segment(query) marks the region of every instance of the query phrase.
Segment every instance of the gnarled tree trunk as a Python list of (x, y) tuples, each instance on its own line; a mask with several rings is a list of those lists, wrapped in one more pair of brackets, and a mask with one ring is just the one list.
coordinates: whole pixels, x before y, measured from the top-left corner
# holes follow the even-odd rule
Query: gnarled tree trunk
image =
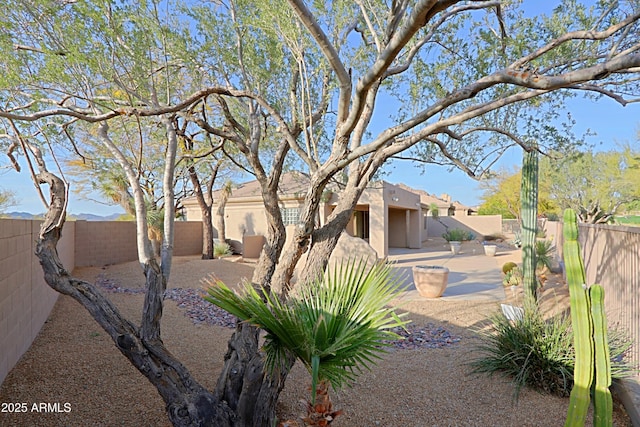
[(91, 284), (74, 278), (65, 270), (58, 256), (56, 247), (61, 235), (65, 213), (65, 185), (59, 178), (48, 172), (41, 172), (38, 177), (39, 181), (50, 185), (52, 200), (40, 232), (36, 252), (42, 266), (46, 283), (60, 293), (71, 296), (83, 306), (109, 335), (120, 352), (155, 386), (165, 403), (169, 420), (176, 426), (234, 426), (235, 415), (229, 406), (199, 384), (182, 364), (167, 350), (159, 337), (159, 323), (162, 310), (156, 306), (161, 303), (164, 286), (164, 277), (155, 259), (151, 258), (144, 266), (147, 282), (147, 298), (150, 309), (143, 314), (143, 326), (139, 328), (121, 316), (117, 308)]

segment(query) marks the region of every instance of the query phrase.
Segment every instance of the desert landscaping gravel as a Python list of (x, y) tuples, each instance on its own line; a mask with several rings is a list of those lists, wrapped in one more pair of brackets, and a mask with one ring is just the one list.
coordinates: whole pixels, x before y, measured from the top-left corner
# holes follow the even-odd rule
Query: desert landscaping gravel
[[(340, 427), (389, 426), (563, 426), (569, 400), (528, 390), (522, 391), (517, 402), (513, 400), (513, 386), (510, 380), (499, 375), (489, 376), (471, 374), (467, 363), (473, 358), (477, 330), (485, 325), (487, 316), (499, 309), (499, 303), (478, 301), (425, 300), (397, 301), (413, 322), (406, 333), (407, 340), (394, 343), (376, 366), (362, 374), (350, 388), (330, 392), (335, 406), (345, 412), (332, 425)], [(31, 347), (4, 381), (0, 390), (0, 402), (25, 402), (30, 409), (44, 403), (57, 412), (0, 413), (0, 426), (169, 426), (162, 401), (156, 391), (117, 350), (108, 336), (77, 302), (61, 295), (49, 318)], [(201, 301), (202, 279), (212, 275), (230, 285), (251, 277), (253, 264), (223, 260), (201, 260), (195, 257), (177, 257), (174, 261), (172, 274), (167, 293), (162, 327), (163, 341), (205, 387), (212, 389), (221, 370), (228, 339), (232, 332), (233, 317)], [(122, 313), (136, 323), (141, 316), (144, 278), (137, 262), (116, 265), (76, 269), (73, 275), (95, 283), (115, 303)], [(295, 418), (303, 411), (299, 400), (306, 397), (311, 377), (300, 364), (296, 364), (280, 397), (277, 411), (281, 419)], [(631, 426), (630, 421), (619, 404), (615, 403), (614, 422), (616, 426)]]

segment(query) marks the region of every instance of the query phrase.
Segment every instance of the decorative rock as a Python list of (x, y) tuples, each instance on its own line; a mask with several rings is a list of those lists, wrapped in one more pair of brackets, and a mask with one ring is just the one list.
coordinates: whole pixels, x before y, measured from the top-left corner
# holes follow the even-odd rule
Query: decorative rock
[[(203, 324), (211, 326), (220, 326), (228, 328), (235, 328), (237, 318), (227, 312), (204, 300), (205, 291), (196, 289), (169, 288), (165, 292), (165, 298), (174, 301), (177, 305), (194, 324)], [(429, 323), (424, 326), (418, 326), (414, 324), (407, 325), (403, 328), (394, 328), (393, 332), (399, 335), (399, 339), (384, 342), (388, 345), (399, 350), (412, 349), (437, 348), (446, 347), (457, 344), (462, 338), (453, 335), (441, 326)], [(143, 288), (127, 288), (120, 286), (118, 282), (104, 276), (99, 276), (96, 281), (96, 285), (109, 292), (132, 295), (145, 293)]]
[[(344, 231), (340, 236), (336, 247), (332, 253), (328, 264), (330, 269), (338, 263), (351, 259), (361, 260), (359, 259), (366, 259), (369, 266), (372, 266), (378, 259), (376, 251), (364, 240), (360, 238), (351, 236)], [(293, 276), (292, 281), (296, 282), (300, 272), (306, 263), (307, 254), (304, 253), (297, 265)]]

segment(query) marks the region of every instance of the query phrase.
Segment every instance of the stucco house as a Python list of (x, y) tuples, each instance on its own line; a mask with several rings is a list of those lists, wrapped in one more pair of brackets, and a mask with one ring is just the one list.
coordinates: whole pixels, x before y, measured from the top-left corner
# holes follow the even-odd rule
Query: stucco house
[[(442, 215), (452, 215), (458, 211), (452, 203), (433, 196), (422, 190), (416, 190), (404, 185), (397, 185), (382, 181), (372, 182), (363, 193), (355, 209), (353, 217), (346, 230), (348, 234), (367, 240), (380, 257), (388, 256), (390, 247), (411, 248), (420, 248), (427, 239), (429, 208), (435, 202)], [(259, 183), (255, 180), (240, 185), (234, 189), (225, 209), (226, 236), (238, 245), (249, 237), (263, 235), (267, 232), (267, 225)], [(308, 175), (300, 172), (287, 172), (281, 179), (279, 197), (283, 219), (286, 226), (293, 225), (298, 222), (300, 211), (309, 183)], [(322, 226), (335, 207), (339, 196), (339, 190), (336, 185), (326, 191), (319, 209), (318, 222)], [(187, 220), (192, 221), (202, 220), (200, 210), (195, 199), (185, 199), (183, 203)], [(463, 208), (460, 213), (469, 211)]]

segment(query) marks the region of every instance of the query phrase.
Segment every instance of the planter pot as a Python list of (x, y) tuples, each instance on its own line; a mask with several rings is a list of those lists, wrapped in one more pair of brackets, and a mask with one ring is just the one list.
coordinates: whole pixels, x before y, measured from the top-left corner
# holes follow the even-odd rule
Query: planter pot
[(497, 249), (497, 245), (485, 245), (484, 248), (485, 254), (488, 256), (495, 256)]
[(414, 266), (412, 269), (413, 277), (415, 286), (421, 296), (432, 298), (439, 298), (444, 292), (448, 282), (449, 269), (441, 266)]
[(461, 242), (459, 241), (451, 241), (449, 242), (450, 244), (451, 252), (455, 255), (459, 253), (460, 251), (461, 246)]

